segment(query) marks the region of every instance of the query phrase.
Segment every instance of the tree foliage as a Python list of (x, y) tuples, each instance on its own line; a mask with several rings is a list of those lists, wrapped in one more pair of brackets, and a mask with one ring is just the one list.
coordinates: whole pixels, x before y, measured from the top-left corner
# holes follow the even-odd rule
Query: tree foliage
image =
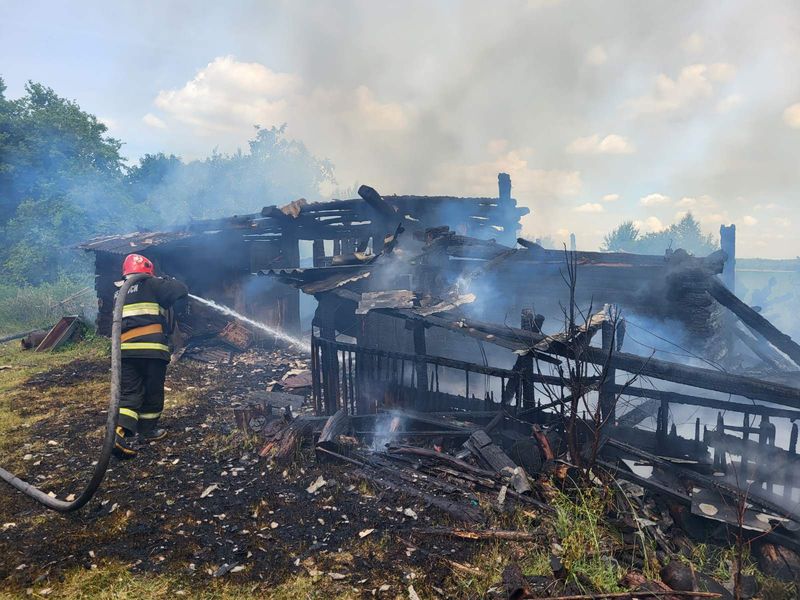
[(690, 212), (677, 222), (660, 231), (642, 234), (633, 221), (624, 222), (604, 237), (603, 249), (607, 251), (658, 255), (662, 255), (669, 249), (673, 250), (681, 248), (697, 256), (705, 256), (718, 249), (718, 243), (713, 235), (703, 233), (699, 223)]
[(178, 156), (159, 153), (144, 155), (135, 166), (128, 167), (120, 153), (121, 142), (107, 134), (107, 128), (95, 116), (82, 110), (76, 102), (60, 97), (52, 89), (29, 81), (22, 97), (14, 100), (5, 97), (6, 86), (0, 77), (0, 272), (6, 281), (22, 285), (57, 281), (61, 275), (87, 269), (87, 258), (73, 248), (79, 242), (100, 234), (164, 228), (190, 220), (256, 212), (266, 205), (283, 203), (302, 197), (317, 199), (322, 182), (334, 182), (332, 164), (314, 157), (301, 142), (287, 137), (285, 127), (257, 128), (246, 152), (239, 151), (228, 155), (215, 152), (206, 159), (185, 163)]
[(327, 161), (318, 159), (311, 154), (302, 142), (287, 138), (285, 124), (278, 127), (264, 128), (256, 127), (255, 137), (249, 142), (249, 152), (238, 151), (228, 155), (215, 152), (208, 158), (184, 164), (173, 156), (149, 155), (144, 157), (129, 175), (139, 177), (145, 172), (148, 181), (156, 182), (146, 190), (147, 204), (158, 213), (164, 224), (177, 224), (192, 218), (211, 218), (258, 211), (268, 204), (282, 204), (299, 198), (316, 199), (319, 195), (319, 187), (323, 182), (334, 182), (332, 165)]
[(81, 110), (77, 103), (60, 97), (51, 89), (30, 81), (25, 88), (26, 94), (15, 101), (5, 98), (5, 84), (0, 84), (0, 257), (4, 278), (15, 283), (37, 283), (56, 280), (60, 272), (78, 270), (82, 260), (69, 246), (90, 233), (107, 231), (118, 222), (118, 216), (126, 213), (128, 203), (119, 186), (125, 174), (119, 141), (106, 135), (107, 129), (96, 117)]

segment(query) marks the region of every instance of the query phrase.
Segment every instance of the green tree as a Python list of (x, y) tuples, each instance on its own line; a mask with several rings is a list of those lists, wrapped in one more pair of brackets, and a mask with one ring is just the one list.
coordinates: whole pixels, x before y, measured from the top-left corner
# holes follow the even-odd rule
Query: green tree
[(249, 151), (224, 154), (214, 151), (210, 157), (177, 167), (166, 157), (151, 157), (147, 165), (140, 163), (140, 169), (147, 168), (154, 172), (153, 164), (170, 165), (168, 175), (147, 193), (147, 204), (168, 224), (182, 223), (192, 218), (199, 219), (257, 212), (266, 205), (281, 204), (303, 197), (312, 201), (319, 197), (320, 185), (326, 182), (334, 183), (333, 167), (329, 161), (315, 158), (302, 142), (287, 137), (285, 124), (279, 127), (263, 128), (257, 127), (255, 137), (248, 143)]
[(62, 271), (75, 269), (80, 257), (67, 249), (90, 232), (102, 232), (118, 225), (120, 215), (125, 215), (129, 206), (121, 187), (123, 167), (119, 141), (106, 135), (107, 129), (95, 116), (81, 110), (77, 103), (60, 97), (50, 88), (29, 81), (25, 88), (25, 95), (15, 101), (5, 98), (5, 86), (0, 79), (0, 235), (0, 268), (7, 279), (19, 283), (35, 283), (55, 280)]
[(184, 166), (181, 160), (173, 154), (167, 155), (160, 152), (156, 154), (146, 154), (140, 159), (138, 164), (130, 168), (126, 176), (126, 182), (135, 201), (140, 202), (146, 201), (148, 197), (152, 195), (156, 189), (168, 183), (172, 178), (176, 177), (178, 173)]
[(625, 221), (611, 232), (604, 237), (603, 250), (613, 252), (635, 252), (636, 245), (639, 241), (640, 237), (640, 231), (632, 221)]
[(604, 237), (603, 249), (609, 251), (621, 251), (641, 254), (662, 255), (669, 249), (674, 250), (680, 248), (697, 256), (706, 256), (718, 249), (718, 244), (713, 235), (703, 233), (700, 224), (689, 211), (677, 222), (660, 231), (652, 232), (642, 235), (638, 229), (632, 221), (626, 221)]
[(96, 117), (82, 110), (76, 102), (59, 97), (52, 89), (29, 81), (22, 97), (13, 101), (5, 97), (6, 86), (0, 77), (0, 273), (6, 281), (21, 285), (56, 281), (64, 274), (87, 273), (88, 258), (73, 248), (79, 242), (98, 234), (119, 233), (167, 227), (190, 220), (256, 212), (266, 205), (284, 203), (301, 197), (316, 200), (322, 182), (334, 182), (332, 164), (314, 157), (302, 142), (286, 136), (286, 126), (257, 129), (246, 151), (227, 155), (214, 151), (209, 158), (184, 164), (178, 157), (161, 153), (147, 154), (133, 167), (127, 168), (120, 154), (121, 142), (107, 135), (107, 128)]

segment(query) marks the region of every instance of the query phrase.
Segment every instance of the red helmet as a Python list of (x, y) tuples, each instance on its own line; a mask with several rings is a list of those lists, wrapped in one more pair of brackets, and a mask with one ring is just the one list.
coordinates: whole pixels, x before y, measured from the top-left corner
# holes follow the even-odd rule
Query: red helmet
[(140, 273), (154, 276), (154, 266), (152, 262), (144, 256), (137, 254), (129, 254), (125, 259), (122, 266), (123, 276)]

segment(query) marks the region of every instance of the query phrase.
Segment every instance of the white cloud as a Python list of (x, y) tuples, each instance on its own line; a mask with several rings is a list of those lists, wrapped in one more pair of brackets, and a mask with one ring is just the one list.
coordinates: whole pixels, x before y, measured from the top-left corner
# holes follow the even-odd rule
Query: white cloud
[(634, 221), (634, 225), (641, 231), (646, 233), (662, 231), (665, 227), (662, 222), (658, 218), (654, 216), (650, 216), (643, 221), (638, 220)]
[(685, 38), (682, 44), (683, 50), (691, 54), (698, 54), (703, 51), (705, 44), (705, 40), (703, 36), (696, 32)]
[(758, 224), (758, 220), (754, 217), (749, 215), (745, 215), (742, 220), (742, 223), (747, 226), (754, 226)]
[(774, 203), (770, 203), (764, 204), (759, 203), (753, 207), (757, 210), (773, 210), (777, 208), (778, 208), (778, 204)]
[(730, 222), (727, 212), (717, 212), (715, 213), (700, 213), (696, 215), (698, 221), (707, 227), (716, 227), (721, 224)]
[(594, 66), (599, 66), (605, 64), (608, 58), (605, 48), (601, 45), (595, 45), (586, 53), (585, 60), (586, 64)]
[(382, 131), (403, 130), (407, 128), (413, 111), (409, 108), (399, 103), (383, 102), (378, 101), (373, 93), (368, 87), (361, 85), (355, 91), (357, 118), (361, 119), (365, 126), (372, 131)]
[(669, 197), (662, 194), (657, 193), (653, 193), (643, 197), (640, 200), (640, 204), (644, 206), (653, 206), (669, 204), (672, 201)]
[(581, 205), (574, 208), (572, 211), (582, 213), (601, 213), (606, 211), (602, 204), (596, 203), (586, 203)]
[(742, 99), (741, 95), (737, 94), (732, 94), (727, 96), (721, 100), (717, 103), (716, 108), (717, 112), (724, 113), (729, 111), (740, 105), (742, 103)]
[(597, 134), (586, 137), (578, 138), (571, 142), (565, 150), (571, 154), (630, 154), (635, 152), (635, 147), (629, 140), (622, 136), (615, 134), (610, 134), (603, 137)]
[(153, 128), (160, 129), (166, 129), (167, 127), (166, 123), (161, 119), (157, 116), (151, 113), (148, 113), (142, 117), (142, 122), (146, 125)]
[(716, 63), (711, 65), (701, 64), (695, 64), (684, 67), (680, 72), (677, 78), (673, 79), (662, 73), (656, 77), (653, 89), (649, 94), (628, 101), (627, 105), (635, 115), (669, 113), (685, 108), (700, 100), (710, 97), (714, 90), (714, 83), (720, 83), (728, 81), (735, 75), (735, 66), (725, 63)]
[(610, 194), (607, 194), (602, 197), (603, 202), (615, 202), (619, 200), (621, 195), (614, 193)]
[(786, 108), (783, 113), (783, 117), (784, 121), (788, 126), (792, 128), (796, 128), (800, 129), (800, 101)]
[(308, 140), (314, 141), (322, 128), (329, 134), (352, 140), (371, 134), (404, 131), (415, 117), (415, 111), (405, 104), (380, 101), (369, 87), (361, 85), (351, 89), (341, 89), (316, 87), (307, 91), (301, 78), (295, 74), (275, 72), (262, 64), (241, 62), (231, 56), (217, 57), (180, 88), (160, 91), (155, 99), (155, 105), (172, 118), (191, 127), (196, 133), (215, 136), (226, 133), (250, 134), (254, 125), (269, 126), (288, 122)]
[(160, 91), (153, 102), (157, 107), (178, 121), (190, 125), (199, 133), (213, 133), (239, 129), (244, 125), (251, 127), (256, 124), (269, 125), (280, 123), (285, 119), (287, 107), (287, 97), (299, 89), (301, 82), (299, 77), (292, 74), (275, 72), (260, 63), (241, 63), (231, 56), (217, 57), (196, 74), (194, 78), (178, 89)]
[(700, 206), (708, 208), (714, 207), (718, 203), (710, 196), (706, 194), (696, 197), (683, 197), (675, 204), (679, 207), (692, 209)]

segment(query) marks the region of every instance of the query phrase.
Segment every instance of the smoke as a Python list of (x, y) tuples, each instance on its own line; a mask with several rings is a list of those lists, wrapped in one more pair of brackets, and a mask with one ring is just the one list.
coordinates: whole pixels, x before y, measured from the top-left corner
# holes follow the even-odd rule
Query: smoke
[[(564, 239), (564, 231), (577, 231), (583, 249), (599, 245), (604, 234), (624, 218), (671, 222), (683, 199), (711, 198), (715, 204), (698, 208), (706, 230), (715, 230), (723, 220), (744, 221), (758, 202), (778, 204), (774, 217), (798, 217), (789, 200), (799, 181), (791, 158), (797, 148), (796, 130), (782, 116), (786, 108), (800, 100), (800, 83), (785, 76), (800, 54), (797, 36), (800, 11), (794, 2), (777, 2), (766, 11), (761, 3), (744, 0), (724, 4), (681, 1), (648, 6), (627, 2), (515, 1), (498, 9), (476, 1), (458, 4), (341, 2), (328, 6), (285, 3), (276, 8), (252, 5), (236, 16), (218, 7), (198, 17), (167, 10), (162, 22), (180, 38), (190, 31), (208, 31), (213, 21), (227, 24), (215, 30), (219, 54), (198, 53), (192, 56), (194, 71), (181, 64), (173, 83), (153, 92), (149, 134), (171, 150), (191, 158), (209, 142), (231, 151), (248, 139), (253, 123), (269, 125), (286, 121), (315, 154), (333, 159), (341, 181), (365, 181), (387, 193), (440, 193), (465, 195), (493, 193), (496, 171), (509, 171), (515, 183), (515, 195), (535, 211), (524, 225), (538, 235)], [(749, 254), (770, 251), (768, 234), (748, 225), (739, 234)], [(658, 207), (641, 206), (638, 200), (656, 192), (670, 201)], [(593, 213), (577, 210), (588, 205), (597, 208)], [(143, 17), (125, 15), (134, 23)]]
[(155, 226), (166, 226), (182, 224), (194, 219), (203, 219), (258, 212), (266, 205), (281, 205), (300, 198), (312, 201), (320, 198), (320, 185), (334, 182), (332, 164), (314, 157), (302, 142), (288, 137), (285, 126), (256, 130), (254, 137), (248, 141), (249, 151), (225, 155), (214, 151), (209, 158), (185, 163), (173, 156), (146, 155), (128, 175), (133, 194), (140, 197), (143, 204), (156, 214)]
[(232, 317), (239, 321), (265, 332), (279, 340), (302, 352), (309, 353), (309, 344), (303, 340), (294, 337), (280, 330), (268, 325), (252, 319), (228, 307), (195, 295), (189, 293), (189, 297), (224, 314)]

